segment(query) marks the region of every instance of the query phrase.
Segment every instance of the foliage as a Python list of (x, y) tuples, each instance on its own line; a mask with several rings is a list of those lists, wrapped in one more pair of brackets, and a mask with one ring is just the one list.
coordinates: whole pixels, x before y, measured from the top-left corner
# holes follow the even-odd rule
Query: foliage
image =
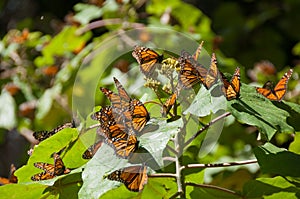
[[(227, 102), (223, 95), (217, 95), (220, 84), (207, 91), (203, 86), (195, 89), (196, 93), (184, 90), (168, 117), (163, 117), (160, 113), (161, 103), (166, 101), (177, 82), (171, 80), (169, 75), (162, 76), (169, 82), (161, 81), (157, 89), (141, 87), (140, 91), (133, 93), (144, 101), (155, 101), (145, 105), (152, 116), (145, 129), (146, 133), (138, 137), (140, 147), (139, 152), (147, 155), (134, 157), (134, 161), (116, 157), (112, 148), (104, 143), (91, 160), (82, 160), (82, 155), (88, 146), (94, 143), (97, 138), (95, 131), (96, 123), (90, 119), (90, 115), (72, 114), (72, 95), (86, 97), (85, 87), (72, 90), (78, 70), (84, 74), (82, 81), (92, 81), (98, 86), (109, 87), (112, 83), (112, 77), (128, 79), (124, 87), (131, 94), (131, 85), (140, 85), (144, 82), (138, 70), (128, 70), (137, 66), (130, 54), (118, 55), (118, 61), (108, 60), (109, 52), (99, 48), (105, 41), (110, 40), (118, 33), (131, 28), (157, 26), (179, 31), (195, 39), (204, 41), (210, 53), (215, 35), (210, 28), (211, 20), (200, 11), (191, 5), (178, 1), (158, 1), (146, 2), (141, 9), (138, 2), (120, 1), (108, 1), (103, 5), (99, 6), (82, 3), (75, 5), (74, 25), (66, 26), (55, 36), (45, 35), (39, 32), (12, 30), (0, 41), (1, 67), (4, 71), (0, 79), (2, 86), (0, 100), (5, 106), (0, 107), (0, 127), (6, 130), (17, 128), (23, 135), (29, 128), (35, 131), (50, 129), (74, 117), (80, 124), (75, 128), (67, 128), (34, 146), (33, 151), (26, 164), (15, 172), (19, 183), (0, 186), (1, 196), (12, 198), (22, 198), (25, 191), (27, 198), (141, 198), (164, 198), (177, 197), (196, 198), (200, 196), (204, 198), (258, 198), (267, 197), (280, 198), (288, 196), (293, 199), (299, 197), (299, 169), (294, 166), (299, 164), (299, 130), (300, 106), (296, 103), (300, 98), (291, 91), (286, 96), (289, 101), (272, 102), (257, 93), (253, 85), (246, 83), (245, 76), (246, 71), (242, 70), (240, 98)], [(136, 193), (128, 191), (122, 183), (108, 180), (105, 176), (113, 171), (147, 161), (149, 179), (142, 192)], [(49, 180), (33, 182), (30, 177), (43, 171), (33, 166), (35, 162), (53, 163), (52, 153), (60, 151), (65, 166), (72, 172)], [(233, 71), (238, 62), (223, 56), (222, 52), (217, 52), (219, 70)], [(87, 64), (93, 68), (101, 68), (103, 77), (99, 78), (94, 72), (84, 70)], [(289, 84), (289, 91), (299, 86), (299, 77), (294, 75)], [(105, 99), (97, 90), (94, 105), (105, 105)], [(144, 45), (151, 45), (151, 40), (145, 33), (138, 36)], [(230, 24), (222, 24), (231, 27), (242, 22), (238, 17), (233, 16)], [(239, 174), (244, 168), (249, 174), (246, 181), (241, 181)], [(259, 167), (245, 164), (254, 157), (257, 159)], [(232, 14), (240, 14), (233, 5), (227, 5)], [(224, 124), (225, 127), (219, 142), (207, 141), (211, 138), (218, 139)], [(254, 141), (247, 139), (249, 134), (255, 137), (259, 133), (260, 139)], [(280, 141), (290, 145), (285, 148), (278, 146)], [(294, 52), (299, 54), (299, 44), (294, 47)], [(151, 16), (143, 19), (144, 10)], [(123, 42), (119, 42), (114, 45), (121, 49)], [(199, 164), (204, 163), (216, 163), (221, 162), (225, 164)], [(176, 44), (179, 52), (184, 49)], [(170, 17), (166, 22), (163, 16)], [(168, 53), (163, 52), (164, 56), (168, 58)], [(105, 65), (111, 66), (105, 71)], [(277, 79), (283, 75), (279, 72)], [(210, 167), (221, 167), (216, 170)], [(229, 169), (225, 169), (229, 161)], [(218, 13), (221, 18), (223, 11)], [(295, 68), (295, 74), (300, 70)], [(267, 79), (262, 78), (261, 83)], [(271, 17), (275, 14), (269, 13)]]

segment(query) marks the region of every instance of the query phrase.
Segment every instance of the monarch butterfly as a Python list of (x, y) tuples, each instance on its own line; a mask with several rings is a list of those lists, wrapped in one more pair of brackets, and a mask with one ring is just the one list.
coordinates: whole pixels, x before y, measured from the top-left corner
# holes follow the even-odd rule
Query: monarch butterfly
[(50, 137), (60, 131), (64, 129), (65, 128), (73, 128), (76, 126), (72, 123), (66, 123), (64, 124), (59, 126), (55, 128), (50, 131), (38, 131), (33, 133), (34, 138), (41, 142), (42, 141)]
[(158, 63), (162, 62), (163, 58), (163, 55), (159, 55), (158, 53), (151, 49), (146, 47), (136, 46), (133, 51), (132, 54), (132, 55), (137, 61), (139, 63), (141, 72), (146, 76), (148, 76), (152, 74), (155, 68), (155, 64)]
[(228, 101), (234, 99), (238, 98), (240, 93), (240, 68), (236, 68), (234, 75), (232, 77), (230, 83), (227, 79), (222, 72), (220, 72), (222, 79), (223, 84), (222, 88), (222, 92), (223, 92), (225, 96)]
[(10, 172), (9, 178), (6, 178), (0, 177), (0, 185), (10, 184), (13, 183), (17, 183), (18, 179), (17, 178), (14, 174), (14, 173), (16, 169), (16, 168), (13, 163), (12, 165), (11, 163)]
[(179, 77), (179, 81), (183, 86), (185, 88), (190, 88), (196, 84), (200, 82), (205, 82), (205, 78), (208, 71), (207, 70), (204, 66), (198, 63), (188, 52), (182, 50), (181, 55), (178, 60), (179, 63), (181, 68), (180, 67)]
[[(209, 89), (215, 84), (218, 79), (218, 74), (217, 61), (214, 53), (213, 53), (211, 58), (211, 62), (210, 67), (207, 74), (206, 75), (204, 80), (206, 80), (203, 83), (206, 88)], [(202, 76), (204, 75), (203, 73)]]
[(51, 179), (57, 176), (69, 173), (70, 171), (69, 169), (65, 168), (64, 164), (62, 160), (59, 155), (60, 154), (54, 153), (53, 156), (54, 160), (54, 164), (50, 164), (41, 162), (37, 162), (33, 165), (37, 168), (44, 170), (44, 172), (36, 174), (30, 178), (34, 181), (37, 181)]
[(99, 114), (101, 119), (100, 128), (101, 129), (98, 129), (97, 133), (105, 138), (105, 142), (109, 145), (114, 149), (117, 156), (124, 158), (128, 158), (138, 147), (138, 141), (135, 135), (129, 135), (129, 134), (125, 132), (125, 127), (120, 124), (116, 123), (114, 119), (111, 111), (112, 107), (108, 106), (101, 109)]
[(133, 128), (131, 129), (135, 132), (139, 132), (143, 129), (145, 125), (150, 119), (149, 113), (148, 112), (143, 103), (136, 99), (131, 99), (130, 97), (124, 88), (119, 81), (115, 78), (114, 77), (115, 84), (117, 88), (118, 92), (118, 95), (114, 93), (108, 89), (102, 88), (100, 88), (102, 92), (106, 95), (111, 102), (113, 107), (112, 109), (115, 119), (117, 122), (122, 121), (125, 123), (126, 127)]
[(270, 100), (277, 101), (281, 101), (283, 98), (286, 92), (287, 88), (287, 84), (293, 72), (293, 69), (290, 69), (289, 71), (284, 74), (275, 87), (274, 87), (273, 83), (269, 81), (264, 84), (262, 88), (256, 88), (256, 91), (264, 96)]
[(105, 178), (108, 178), (110, 180), (122, 182), (126, 187), (127, 189), (131, 191), (138, 192), (143, 190), (145, 184), (147, 183), (148, 177), (146, 171), (147, 173), (147, 167), (145, 166), (129, 166), (131, 167), (126, 167), (122, 169), (114, 171)]
[(163, 105), (162, 108), (161, 113), (162, 111), (162, 113), (165, 117), (169, 112), (172, 107), (175, 103), (177, 98), (177, 94), (176, 92), (172, 94)]
[(82, 158), (85, 159), (90, 159), (94, 156), (98, 149), (102, 146), (103, 142), (102, 140), (98, 140), (97, 142), (92, 145), (82, 154)]

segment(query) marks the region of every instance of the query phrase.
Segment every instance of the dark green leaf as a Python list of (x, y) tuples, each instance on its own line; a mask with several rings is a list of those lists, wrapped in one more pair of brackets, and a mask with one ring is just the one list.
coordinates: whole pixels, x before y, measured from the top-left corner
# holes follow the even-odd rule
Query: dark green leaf
[(300, 164), (300, 155), (294, 153), (286, 150), (286, 149), (276, 147), (270, 143), (266, 143), (265, 145), (255, 148), (254, 151), (256, 157), (260, 166), (261, 170), (265, 173), (276, 174), (286, 176), (296, 177), (300, 177), (300, 171), (299, 167), (296, 166)]
[[(228, 109), (232, 114), (239, 122), (255, 126), (270, 140), (276, 131), (287, 133), (291, 133), (295, 131), (294, 128), (299, 125), (295, 121), (291, 121), (290, 117), (294, 117), (299, 118), (299, 106), (291, 103), (281, 102), (273, 102), (267, 99), (256, 91), (254, 87), (242, 84), (241, 89), (241, 95), (239, 100), (235, 100), (229, 101), (228, 105)], [(287, 123), (290, 119), (291, 122)]]
[(267, 198), (268, 195), (271, 198), (278, 199), (287, 198), (292, 199), (296, 199), (300, 197), (300, 191), (299, 186), (293, 184), (289, 182), (285, 179), (283, 177), (277, 176), (278, 177), (270, 178), (259, 178), (255, 180), (249, 182), (245, 184), (243, 191), (243, 195), (247, 198), (254, 199), (263, 198)]

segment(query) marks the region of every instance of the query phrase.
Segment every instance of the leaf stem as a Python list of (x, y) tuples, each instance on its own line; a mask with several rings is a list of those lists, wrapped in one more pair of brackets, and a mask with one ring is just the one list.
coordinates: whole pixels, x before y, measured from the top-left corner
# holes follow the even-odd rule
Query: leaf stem
[(190, 144), (193, 140), (203, 132), (212, 125), (222, 119), (232, 114), (229, 112), (227, 112), (223, 114), (210, 121), (209, 123), (204, 126), (197, 132), (188, 140), (184, 143), (184, 147), (185, 147)]

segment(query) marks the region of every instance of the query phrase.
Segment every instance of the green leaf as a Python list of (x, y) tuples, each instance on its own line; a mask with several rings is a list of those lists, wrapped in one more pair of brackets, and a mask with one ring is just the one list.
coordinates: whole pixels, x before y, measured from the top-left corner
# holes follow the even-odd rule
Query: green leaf
[(47, 89), (44, 93), (40, 98), (38, 101), (37, 106), (37, 110), (36, 117), (37, 119), (41, 119), (46, 116), (46, 115), (50, 110), (52, 106), (53, 100), (54, 100), (56, 96), (60, 95), (62, 89), (62, 85), (61, 84), (57, 84), (51, 88)]
[(74, 6), (74, 10), (78, 13), (74, 16), (74, 19), (78, 21), (83, 25), (88, 24), (91, 20), (96, 19), (102, 16), (103, 12), (102, 13), (102, 9), (97, 6), (89, 4), (88, 4), (79, 3)]
[(47, 187), (46, 185), (36, 184), (7, 184), (9, 185), (1, 186), (0, 187), (1, 198), (20, 199), (40, 198), (43, 195), (44, 191)]
[(159, 166), (163, 166), (162, 154), (168, 143), (171, 137), (178, 133), (181, 126), (182, 127), (183, 126), (183, 122), (181, 118), (175, 121), (168, 123), (164, 120), (156, 120), (152, 119), (154, 125), (154, 122), (158, 127), (158, 129), (154, 131), (143, 134), (139, 139), (139, 144), (149, 152), (153, 157), (158, 164)]
[(114, 171), (130, 165), (127, 160), (119, 158), (115, 156), (114, 151), (109, 145), (103, 144), (99, 149), (94, 156), (86, 165), (84, 170), (82, 174), (83, 185), (79, 192), (79, 198), (98, 198), (105, 193), (110, 190), (115, 188), (121, 184), (115, 181), (107, 180), (109, 179), (104, 179), (104, 176), (109, 174)]
[(255, 180), (247, 182), (244, 187), (243, 190), (243, 195), (247, 198), (258, 198), (272, 198), (277, 199), (288, 198), (295, 199), (299, 198), (300, 190), (298, 186), (293, 184), (289, 182), (285, 179), (283, 177), (277, 176), (278, 177), (270, 178), (259, 178)]
[(262, 172), (266, 173), (275, 174), (286, 176), (296, 177), (300, 177), (300, 169), (295, 165), (300, 165), (300, 155), (294, 153), (282, 148), (279, 148), (275, 146), (270, 143), (266, 143), (265, 145), (258, 147), (254, 148), (254, 152), (259, 164), (262, 171)]
[(226, 100), (224, 96), (216, 97), (212, 96), (209, 90), (208, 90), (203, 86), (201, 86), (201, 87), (188, 109), (184, 111), (184, 114), (186, 114), (190, 113), (197, 116), (202, 117), (206, 116), (211, 114), (211, 112), (214, 113), (218, 112), (221, 108), (221, 110), (226, 110)]
[[(49, 138), (43, 141), (34, 147), (34, 150), (27, 163), (27, 164), (16, 171), (15, 174), (18, 178), (18, 182), (20, 183), (27, 182), (38, 183), (42, 183), (48, 185), (53, 185), (56, 180), (62, 176), (49, 180), (36, 182), (32, 182), (31, 178), (34, 174), (41, 173), (43, 170), (37, 168), (32, 165), (36, 162), (43, 162), (53, 164), (54, 162), (52, 155), (54, 152), (58, 152), (62, 149), (67, 146), (72, 142), (78, 137), (78, 133), (77, 129), (69, 128), (65, 128)], [(64, 165), (68, 168), (70, 166), (67, 164)], [(64, 157), (62, 156), (61, 156), (63, 160), (64, 162)]]
[(15, 127), (16, 123), (15, 103), (14, 99), (6, 90), (2, 90), (2, 92), (0, 96), (0, 105), (1, 103), (0, 110), (0, 127), (8, 129)]
[(269, 100), (260, 94), (256, 92), (255, 88), (242, 83), (240, 94), (241, 92), (241, 97), (237, 100), (232, 100), (228, 102), (228, 109), (237, 120), (241, 123), (256, 126), (266, 137), (269, 141), (272, 138), (276, 131), (287, 133), (291, 133), (295, 131), (294, 128), (298, 128), (299, 124), (290, 117), (300, 118), (299, 105), (282, 101), (283, 102), (273, 102)]
[(222, 188), (216, 188), (213, 186), (199, 186), (201, 187), (188, 185), (187, 188), (186, 195), (187, 193), (187, 198), (198, 198), (200, 195), (202, 198), (209, 199), (221, 199), (219, 198), (226, 199), (224, 198), (231, 199), (242, 199), (243, 197), (236, 193), (230, 190), (228, 190), (228, 191)]
[(43, 56), (37, 57), (34, 62), (37, 66), (42, 67), (48, 65), (56, 64), (55, 63), (54, 57), (59, 56), (61, 56), (65, 54), (69, 55), (71, 51), (72, 52), (75, 51), (83, 47), (87, 41), (91, 37), (91, 33), (89, 32), (79, 36), (76, 34), (77, 28), (73, 26), (65, 26), (63, 30), (52, 39), (50, 43), (45, 46), (42, 50), (42, 52)]

